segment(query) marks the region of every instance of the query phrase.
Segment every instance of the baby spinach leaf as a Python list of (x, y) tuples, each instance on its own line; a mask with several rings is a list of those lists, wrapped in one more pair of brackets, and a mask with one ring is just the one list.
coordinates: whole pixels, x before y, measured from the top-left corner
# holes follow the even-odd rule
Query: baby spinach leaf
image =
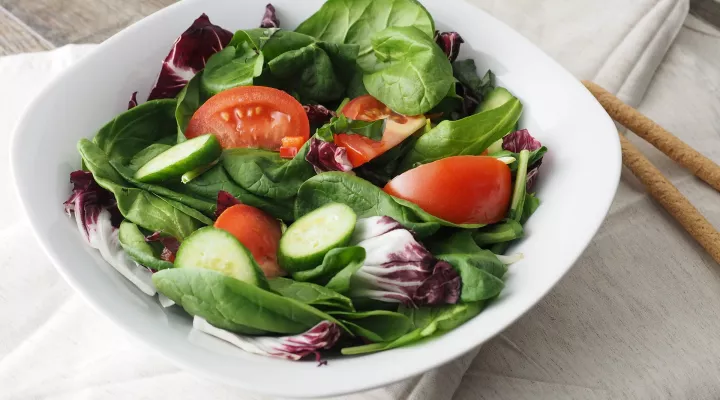
[(371, 48), (370, 39), (374, 34), (388, 27), (415, 26), (429, 38), (433, 37), (435, 29), (432, 17), (422, 5), (416, 0), (329, 0), (314, 14), (298, 26), (296, 31), (316, 38), (325, 42), (340, 43), (353, 43), (359, 46), (358, 64), (365, 69), (370, 69), (375, 63)]
[(295, 214), (296, 218), (324, 205), (333, 202), (343, 203), (353, 208), (359, 218), (374, 216), (388, 216), (393, 218), (409, 229), (413, 230), (419, 237), (425, 237), (434, 233), (442, 226), (447, 226), (465, 228), (476, 228), (483, 225), (475, 224), (458, 225), (435, 217), (424, 211), (414, 204), (410, 202), (390, 196), (379, 188), (361, 178), (340, 172), (325, 172), (309, 179), (300, 186), (295, 205)]
[(287, 160), (280, 158), (279, 153), (267, 150), (239, 148), (227, 150), (223, 155), (222, 164), (233, 181), (246, 190), (258, 196), (286, 200), (294, 198), (301, 184), (316, 173), (311, 165), (305, 159), (309, 146), (309, 140), (292, 160)]
[(196, 74), (180, 92), (177, 97), (177, 103), (175, 111), (175, 116), (177, 127), (177, 144), (186, 140), (184, 133), (190, 120), (199, 107), (208, 99), (201, 93), (201, 81), (203, 70)]
[(203, 71), (201, 78), (201, 85), (209, 97), (222, 91), (239, 86), (243, 86), (252, 85), (254, 78), (260, 76), (263, 70), (264, 58), (262, 53), (245, 43), (234, 46), (228, 46), (210, 57)]
[(537, 209), (540, 205), (540, 200), (532, 193), (527, 193), (523, 205), (523, 210), (522, 215), (520, 221), (521, 224), (524, 224), (529, 218)]
[(396, 348), (405, 346), (451, 330), (459, 326), (473, 317), (480, 313), (483, 307), (483, 302), (456, 304), (437, 307), (424, 307), (416, 309), (401, 307), (400, 312), (409, 317), (415, 329), (392, 341), (352, 347), (341, 349), (342, 354), (347, 355), (364, 354)]
[(357, 336), (362, 337), (372, 342), (388, 342), (394, 340), (407, 333), (412, 327), (410, 319), (404, 315), (397, 312), (382, 310), (371, 310), (373, 311), (355, 312), (328, 312), (341, 321)]
[[(324, 257), (322, 264), (312, 269), (298, 272), (293, 274), (293, 279), (305, 282), (312, 282), (321, 285), (325, 285), (343, 271), (349, 268), (348, 273), (351, 275), (362, 266), (366, 255), (364, 248), (356, 246), (331, 249)], [(347, 293), (349, 290), (349, 277), (348, 275), (346, 284), (340, 284), (343, 279), (339, 279), (335, 284), (340, 286), (330, 288), (339, 293)]]
[(184, 186), (188, 193), (214, 201), (216, 201), (218, 192), (225, 191), (231, 194), (245, 204), (259, 208), (276, 218), (288, 221), (294, 220), (293, 201), (281, 200), (258, 196), (252, 193), (235, 183), (221, 163), (220, 163), (186, 184)]
[(399, 171), (405, 171), (414, 167), (443, 158), (460, 155), (479, 155), (491, 144), (501, 138), (512, 129), (519, 118), (522, 110), (522, 105), (518, 99), (514, 98), (499, 107), (455, 121), (444, 121), (418, 139), (414, 146), (402, 160)]
[[(181, 240), (204, 225), (203, 223), (177, 208), (182, 206), (186, 211), (191, 209), (180, 204), (141, 189), (135, 188), (117, 172), (110, 163), (107, 155), (94, 143), (86, 139), (81, 139), (78, 143), (78, 150), (83, 159), (84, 163), (100, 186), (112, 192), (116, 199), (120, 213), (128, 220), (148, 230), (163, 232)], [(193, 213), (199, 213), (195, 209)]]
[(307, 330), (324, 320), (337, 323), (343, 327), (334, 317), (296, 300), (279, 295), (208, 269), (187, 267), (168, 269), (153, 274), (153, 280), (159, 291), (184, 308), (189, 314), (202, 317), (216, 327), (245, 333), (247, 328), (260, 332), (268, 332), (282, 334), (297, 334)]
[(508, 268), (490, 251), (481, 249), (473, 240), (470, 231), (459, 231), (443, 241), (429, 243), (429, 247), (432, 253), (436, 258), (448, 262), (460, 275), (462, 282), (461, 293), (460, 297), (463, 302), (472, 302), (491, 298), (499, 294), (504, 287), (504, 283), (501, 278)]
[(121, 223), (118, 232), (118, 238), (122, 247), (133, 260), (142, 265), (157, 271), (160, 270), (174, 267), (173, 263), (160, 259), (161, 248), (156, 248), (145, 240), (145, 236), (140, 230), (137, 225), (126, 220)]
[(330, 121), (318, 129), (316, 133), (316, 137), (327, 142), (333, 141), (333, 135), (338, 133), (355, 134), (367, 137), (372, 140), (378, 141), (382, 140), (383, 134), (385, 127), (386, 119), (382, 119), (373, 121), (355, 120), (351, 119), (340, 113), (336, 116), (332, 117)]
[(477, 68), (474, 60), (470, 59), (465, 60), (459, 60), (452, 63), (453, 73), (454, 77), (466, 88), (471, 91), (471, 92), (477, 101), (481, 101), (495, 86), (495, 75), (489, 70), (481, 79), (477, 72)]
[(448, 59), (433, 39), (415, 27), (397, 27), (386, 29), (375, 34), (372, 38), (372, 48), (378, 62), (372, 70), (366, 70), (362, 80), (368, 92), (396, 112), (407, 115), (417, 115), (427, 112), (440, 103), (449, 91), (455, 81), (452, 72), (452, 67)]
[(281, 278), (269, 279), (270, 288), (281, 295), (315, 307), (320, 309), (346, 311), (353, 312), (354, 308), (352, 302), (349, 298), (322, 286), (306, 282), (298, 282), (291, 279)]
[(100, 129), (93, 140), (106, 155), (111, 160), (127, 163), (139, 152), (152, 144), (160, 142), (171, 144), (176, 134), (176, 122), (174, 116), (176, 105), (175, 99), (161, 99), (148, 101), (120, 114)]
[(478, 246), (483, 247), (497, 243), (507, 242), (521, 238), (524, 236), (524, 231), (521, 223), (510, 219), (508, 219), (499, 223), (484, 227), (476, 231), (472, 236), (475, 242)]
[(187, 214), (207, 225), (212, 225), (214, 221), (207, 216), (213, 216), (216, 204), (214, 200), (210, 200), (194, 196), (182, 183), (168, 184), (163, 185), (146, 183), (134, 179), (134, 170), (112, 161), (110, 163), (123, 178), (133, 186), (147, 191), (163, 197), (176, 207)]

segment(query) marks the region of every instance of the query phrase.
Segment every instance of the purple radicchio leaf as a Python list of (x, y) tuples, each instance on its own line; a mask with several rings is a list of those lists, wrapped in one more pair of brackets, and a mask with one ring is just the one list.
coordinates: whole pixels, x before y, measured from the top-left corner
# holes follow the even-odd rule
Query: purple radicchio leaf
[(336, 116), (335, 112), (321, 105), (315, 104), (305, 105), (303, 107), (307, 115), (309, 121), (311, 125), (322, 125), (330, 121), (332, 117)]
[(135, 93), (134, 91), (129, 102), (128, 103), (128, 110), (129, 110), (137, 106), (138, 105), (137, 96), (137, 92), (138, 94), (137, 90)]
[(319, 362), (319, 350), (328, 349), (335, 345), (341, 334), (340, 328), (334, 323), (327, 321), (322, 321), (307, 331), (296, 335), (279, 337), (269, 336), (245, 336), (214, 327), (201, 317), (195, 316), (193, 322), (193, 328), (226, 341), (250, 353), (292, 360), (298, 360), (313, 353)]
[(459, 53), (460, 45), (465, 42), (460, 35), (456, 32), (442, 32), (436, 31), (435, 36), (435, 41), (446, 55), (451, 62), (455, 61)]
[(527, 129), (522, 129), (506, 135), (503, 139), (502, 148), (505, 150), (518, 153), (522, 150), (526, 150), (533, 151), (538, 149), (543, 146), (539, 141), (532, 136)]
[(110, 192), (100, 187), (94, 179), (90, 172), (79, 170), (70, 173), (70, 179), (73, 184), (73, 192), (68, 200), (64, 204), (66, 213), (70, 215), (74, 214), (78, 229), (89, 246), (99, 251), (103, 259), (142, 291), (151, 296), (155, 295), (156, 290), (151, 278), (151, 272), (131, 259), (122, 248), (118, 236), (118, 226), (122, 219), (114, 197)]
[(461, 279), (459, 275), (451, 265), (444, 261), (438, 261), (435, 265), (432, 273), (418, 288), (413, 297), (414, 304), (430, 305), (453, 304), (457, 303), (460, 297), (461, 283)]
[(92, 173), (81, 170), (77, 170), (70, 173), (70, 181), (73, 185), (72, 193), (64, 205), (65, 212), (69, 215), (74, 215), (79, 230), (87, 242), (90, 243), (90, 232), (97, 223), (98, 216), (102, 210), (107, 209), (113, 226), (118, 227), (122, 219), (118, 209), (116, 201), (112, 193), (101, 187), (97, 183), (94, 179)]
[(193, 76), (199, 71), (203, 69), (208, 58), (225, 47), (232, 38), (232, 33), (216, 25), (212, 24), (206, 14), (201, 14), (193, 23), (174, 43), (171, 50), (163, 62), (161, 71), (157, 80), (149, 95), (148, 100), (175, 97)]
[(217, 219), (226, 209), (238, 204), (241, 204), (241, 201), (234, 197), (231, 193), (224, 191), (219, 191), (216, 204), (216, 210), (215, 215)]
[(370, 221), (358, 220), (359, 232), (354, 233), (351, 244), (363, 247), (367, 254), (363, 266), (353, 275), (350, 295), (354, 297), (365, 297), (386, 302), (397, 302), (414, 306), (430, 304), (450, 304), (458, 301), (461, 281), (457, 273), (446, 263), (440, 262), (419, 242), (415, 238), (412, 233), (390, 217), (373, 217)]
[(161, 232), (154, 232), (154, 233), (145, 237), (145, 242), (154, 242), (158, 241), (163, 245), (163, 249), (160, 256), (162, 260), (174, 263), (176, 255), (180, 245), (180, 242), (176, 238), (169, 236), (162, 236)]
[[(542, 146), (541, 142), (532, 136), (526, 128), (506, 135), (503, 139), (502, 149), (517, 153), (523, 150), (534, 151), (540, 149)], [(526, 185), (526, 191), (532, 191), (538, 176), (540, 167), (542, 163), (542, 158), (539, 158), (530, 165), (527, 172)]]
[(306, 161), (312, 165), (316, 173), (331, 171), (335, 171), (348, 172), (352, 170), (352, 166), (347, 156), (347, 151), (344, 147), (338, 146), (332, 142), (326, 142), (313, 137), (311, 140), (310, 147), (306, 156)]
[(260, 26), (260, 28), (280, 28), (280, 22), (276, 14), (276, 10), (272, 4), (267, 4)]

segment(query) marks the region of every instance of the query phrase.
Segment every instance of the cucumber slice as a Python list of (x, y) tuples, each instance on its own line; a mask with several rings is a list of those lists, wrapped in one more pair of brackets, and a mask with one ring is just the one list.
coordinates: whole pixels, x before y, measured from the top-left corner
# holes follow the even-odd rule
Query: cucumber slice
[(185, 141), (176, 145), (161, 153), (149, 161), (138, 170), (135, 175), (135, 179), (144, 182), (158, 182), (178, 178), (187, 172), (215, 161), (221, 154), (222, 150), (221, 145), (214, 135), (208, 134)]
[(334, 248), (345, 246), (349, 241), (355, 227), (357, 217), (353, 209), (344, 204), (336, 203), (330, 203), (305, 215), (289, 226), (279, 241), (278, 258), (279, 265), (288, 272), (293, 273), (310, 269), (321, 264), (326, 253)]
[(226, 231), (212, 227), (204, 227), (194, 232), (182, 242), (175, 258), (175, 268), (181, 268), (192, 267), (208, 269), (256, 286), (267, 287), (267, 282), (262, 271), (257, 264), (249, 250), (232, 235)]
[(501, 106), (515, 97), (506, 89), (502, 87), (496, 87), (485, 97), (478, 107), (476, 111), (477, 113), (490, 110)]

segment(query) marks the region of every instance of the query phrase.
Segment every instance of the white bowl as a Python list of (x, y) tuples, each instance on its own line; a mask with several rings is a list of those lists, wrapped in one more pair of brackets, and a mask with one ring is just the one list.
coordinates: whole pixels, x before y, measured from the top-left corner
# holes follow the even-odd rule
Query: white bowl
[[(290, 397), (316, 397), (337, 395), (381, 386), (416, 375), (450, 361), (492, 338), (536, 304), (567, 272), (586, 247), (606, 216), (619, 180), (621, 160), (616, 128), (600, 106), (576, 79), (520, 35), (476, 7), (461, 1), (422, 0), (441, 30), (456, 30), (465, 38), (460, 58), (474, 57), (481, 72), (491, 67), (501, 84), (509, 88), (525, 104), (521, 126), (526, 127), (549, 148), (538, 179), (538, 195), (543, 203), (526, 225), (528, 237), (511, 250), (526, 255), (522, 261), (510, 267), (503, 294), (475, 318), (443, 336), (418, 345), (370, 355), (332, 359), (327, 367), (318, 368), (314, 362), (293, 362), (248, 354), (214, 338), (196, 335), (189, 337), (192, 320), (177, 307), (165, 309), (125, 280), (84, 243), (74, 223), (63, 214), (62, 204), (70, 194), (69, 173), (79, 168), (80, 159), (75, 146), (80, 137), (91, 138), (100, 126), (126, 108), (130, 93), (139, 89), (139, 98), (145, 98), (173, 41), (204, 11), (213, 22), (229, 30), (257, 27), (267, 1), (216, 0), (212, 1), (186, 0), (156, 13), (115, 35), (52, 82), (30, 106), (16, 131), (11, 153), (14, 177), (24, 208), (41, 244), (65, 279), (102, 313), (148, 345), (188, 369), (253, 392)], [(321, 0), (274, 0), (283, 27), (293, 27), (320, 7)]]

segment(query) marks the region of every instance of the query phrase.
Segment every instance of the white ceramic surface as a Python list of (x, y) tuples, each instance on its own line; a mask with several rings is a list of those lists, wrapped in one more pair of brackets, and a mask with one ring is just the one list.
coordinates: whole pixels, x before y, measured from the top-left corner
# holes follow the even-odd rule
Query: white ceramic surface
[[(30, 106), (15, 132), (11, 155), (16, 186), (27, 214), (43, 248), (68, 282), (102, 313), (148, 345), (183, 366), (203, 375), (259, 393), (291, 397), (322, 397), (373, 388), (416, 375), (454, 359), (500, 332), (533, 306), (560, 280), (587, 246), (606, 215), (619, 181), (621, 159), (616, 130), (611, 120), (577, 80), (519, 34), (472, 5), (461, 1), (423, 0), (441, 30), (457, 30), (465, 39), (460, 58), (473, 57), (482, 71), (492, 67), (500, 82), (518, 96), (525, 106), (521, 126), (526, 127), (550, 149), (542, 165), (538, 188), (541, 206), (526, 225), (527, 238), (512, 249), (525, 255), (525, 259), (510, 268), (502, 295), (474, 319), (443, 336), (423, 344), (365, 356), (332, 359), (327, 367), (318, 368), (314, 362), (292, 362), (247, 354), (223, 342), (204, 335), (190, 334), (191, 319), (177, 307), (163, 309), (156, 299), (144, 295), (83, 243), (74, 223), (63, 214), (62, 203), (69, 195), (68, 173), (80, 167), (75, 145), (79, 138), (91, 138), (97, 129), (125, 108), (131, 92), (138, 90), (140, 99), (145, 98), (174, 39), (205, 11), (213, 22), (230, 30), (258, 26), (266, 1), (218, 0), (211, 1), (185, 0), (152, 15), (117, 34), (50, 84)], [(283, 27), (294, 27), (322, 5), (320, 0), (275, 0)]]

